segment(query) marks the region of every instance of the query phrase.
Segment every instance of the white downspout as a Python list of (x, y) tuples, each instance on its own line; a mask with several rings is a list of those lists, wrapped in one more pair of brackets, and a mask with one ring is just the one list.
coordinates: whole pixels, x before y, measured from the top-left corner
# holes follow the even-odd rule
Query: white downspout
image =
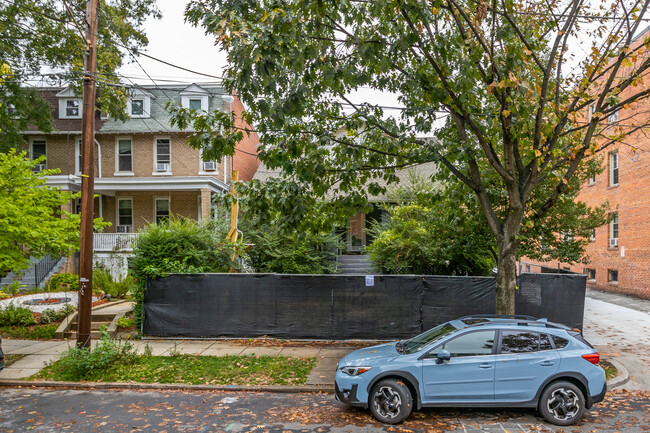
[(102, 161), (101, 146), (97, 139), (95, 137), (94, 141), (97, 146), (98, 150), (98, 178), (102, 178)]

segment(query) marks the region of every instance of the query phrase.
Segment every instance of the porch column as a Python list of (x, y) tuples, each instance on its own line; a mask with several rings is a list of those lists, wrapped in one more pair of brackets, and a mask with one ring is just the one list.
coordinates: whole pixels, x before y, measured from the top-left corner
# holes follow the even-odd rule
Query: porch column
[(211, 190), (207, 188), (203, 188), (199, 191), (201, 192), (200, 199), (200, 216), (201, 220), (205, 219), (210, 218), (211, 208)]

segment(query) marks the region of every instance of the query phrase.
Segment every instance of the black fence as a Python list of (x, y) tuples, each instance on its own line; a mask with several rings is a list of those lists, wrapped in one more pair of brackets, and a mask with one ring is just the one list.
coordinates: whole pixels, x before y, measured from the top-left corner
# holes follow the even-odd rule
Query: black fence
[[(495, 279), (489, 277), (313, 275), (247, 274), (201, 274), (197, 275), (174, 275), (147, 282), (144, 301), (143, 333), (147, 336), (174, 337), (244, 337), (269, 336), (283, 338), (343, 339), (395, 339), (413, 336), (436, 325), (465, 315), (495, 313)], [(585, 275), (521, 274), (516, 297), (516, 313), (548, 318), (575, 328), (582, 328), (586, 279)]]

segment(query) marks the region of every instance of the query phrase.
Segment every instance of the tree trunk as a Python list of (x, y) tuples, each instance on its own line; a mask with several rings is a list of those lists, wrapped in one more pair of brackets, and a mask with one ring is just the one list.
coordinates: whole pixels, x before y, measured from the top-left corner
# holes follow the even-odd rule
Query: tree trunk
[(497, 241), (498, 251), (496, 285), (496, 314), (515, 314), (516, 267), (516, 254), (517, 248), (516, 235), (505, 233), (502, 239)]

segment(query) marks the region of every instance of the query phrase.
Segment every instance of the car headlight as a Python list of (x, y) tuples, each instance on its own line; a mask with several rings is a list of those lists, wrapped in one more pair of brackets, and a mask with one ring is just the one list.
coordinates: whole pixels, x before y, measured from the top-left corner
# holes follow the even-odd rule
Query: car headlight
[(365, 372), (369, 371), (373, 367), (364, 367), (349, 366), (341, 368), (341, 371), (346, 374), (352, 376), (357, 376)]

